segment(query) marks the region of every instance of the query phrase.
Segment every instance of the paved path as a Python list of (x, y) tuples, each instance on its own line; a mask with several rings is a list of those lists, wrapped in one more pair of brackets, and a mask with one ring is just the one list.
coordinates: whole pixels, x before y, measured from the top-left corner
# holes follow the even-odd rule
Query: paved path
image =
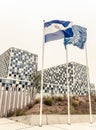
[(48, 129), (53, 130), (96, 130), (96, 123), (91, 124), (87, 123), (74, 123), (70, 125), (64, 124), (59, 124), (51, 125), (47, 125), (41, 126), (43, 127), (29, 125), (21, 123), (14, 121), (4, 118), (0, 118), (0, 130), (50, 130)]

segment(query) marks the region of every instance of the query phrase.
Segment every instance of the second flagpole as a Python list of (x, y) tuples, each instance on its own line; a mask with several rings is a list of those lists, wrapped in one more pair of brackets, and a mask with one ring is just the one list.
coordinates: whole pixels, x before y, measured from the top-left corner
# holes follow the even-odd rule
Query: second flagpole
[(67, 91), (68, 103), (68, 125), (72, 124), (70, 122), (70, 92), (69, 87), (68, 74), (68, 48), (66, 44), (66, 74), (67, 86)]
[(91, 99), (90, 88), (90, 84), (89, 71), (88, 62), (87, 49), (87, 43), (85, 46), (85, 52), (86, 58), (86, 62), (87, 74), (87, 78), (88, 90), (88, 94), (89, 102), (89, 106), (90, 118), (90, 123), (93, 123), (92, 116), (92, 108)]
[(43, 20), (43, 34), (42, 47), (42, 63), (41, 76), (41, 87), (40, 100), (40, 121), (39, 125), (42, 126), (42, 113), (43, 105), (42, 107), (43, 103), (43, 79), (44, 65), (44, 45), (45, 41), (44, 34), (44, 26), (45, 20)]

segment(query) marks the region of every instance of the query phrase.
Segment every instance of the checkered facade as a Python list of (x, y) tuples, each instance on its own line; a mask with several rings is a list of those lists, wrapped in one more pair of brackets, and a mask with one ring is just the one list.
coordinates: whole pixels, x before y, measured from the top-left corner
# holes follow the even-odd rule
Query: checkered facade
[(8, 50), (4, 53), (1, 55), (0, 56), (0, 77), (5, 77), (5, 79), (8, 75), (9, 66), (10, 54), (10, 49)]
[(24, 80), (29, 81), (32, 77), (33, 74), (35, 74), (33, 73), (37, 71), (37, 63), (38, 59), (37, 55), (30, 53), (26, 51), (14, 48), (11, 48), (8, 50), (0, 56), (0, 60), (1, 58), (0, 63), (1, 66), (0, 71), (0, 77), (9, 78), (15, 79), (18, 80)]
[[(44, 85), (43, 87), (44, 93), (55, 94), (67, 94), (67, 85), (66, 74), (67, 68), (66, 64), (62, 64), (64, 65), (60, 65), (55, 67), (49, 68), (44, 70)], [(88, 92), (88, 88), (87, 77), (86, 66), (73, 62), (70, 62), (68, 65), (68, 83), (70, 90), (70, 95), (86, 95)]]
[(4, 78), (0, 78), (0, 84), (1, 86), (6, 88), (7, 91), (9, 89), (7, 88), (14, 86), (16, 89), (18, 86), (18, 90), (20, 90), (22, 88), (28, 87), (32, 87), (33, 84), (29, 81), (21, 80), (17, 80)]

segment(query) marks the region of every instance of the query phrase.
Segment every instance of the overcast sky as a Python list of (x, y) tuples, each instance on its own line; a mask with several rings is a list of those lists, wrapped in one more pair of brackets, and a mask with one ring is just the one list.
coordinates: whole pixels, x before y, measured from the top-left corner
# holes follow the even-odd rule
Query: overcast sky
[[(90, 78), (91, 82), (95, 83), (96, 81), (96, 6), (95, 2), (96, 0), (0, 0), (0, 54), (7, 50), (8, 48), (13, 47), (19, 48), (33, 53), (38, 54), (38, 59), (39, 65), (38, 63), (38, 68), (41, 69), (42, 46), (43, 36), (43, 20), (48, 21), (57, 19), (66, 21), (68, 20), (73, 22), (73, 24), (76, 24), (87, 28), (87, 34), (88, 32), (87, 40), (86, 45), (87, 43), (88, 57), (88, 61), (90, 74)], [(45, 45), (45, 52), (44, 67), (46, 68), (66, 63), (65, 51), (63, 43), (63, 40), (57, 40), (59, 41), (50, 42)], [(81, 50), (76, 47), (74, 47), (72, 45), (68, 46), (68, 51), (69, 61), (74, 61), (86, 65), (85, 50)]]

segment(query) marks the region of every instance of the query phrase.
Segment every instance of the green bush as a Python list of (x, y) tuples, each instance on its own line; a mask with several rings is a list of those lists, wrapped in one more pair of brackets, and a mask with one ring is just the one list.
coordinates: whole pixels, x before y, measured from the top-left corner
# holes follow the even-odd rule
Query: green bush
[(57, 101), (62, 102), (64, 100), (63, 97), (60, 96), (56, 98)]
[(33, 103), (29, 103), (26, 107), (26, 109), (30, 109), (35, 105), (39, 103), (40, 103), (40, 99), (35, 99)]
[(96, 102), (96, 97), (94, 97), (94, 102)]
[(53, 99), (51, 100), (55, 100), (56, 97), (54, 96), (50, 97)]
[(36, 99), (34, 102), (34, 104), (36, 104), (40, 103), (40, 99)]
[(52, 98), (50, 97), (46, 97), (42, 100), (44, 100), (44, 104), (50, 106), (52, 106)]
[(10, 117), (14, 115), (14, 112), (10, 110), (11, 111), (7, 112), (7, 117)]
[(77, 107), (79, 106), (79, 102), (77, 101), (73, 101), (72, 104), (72, 106)]
[(73, 114), (75, 113), (75, 111), (74, 107), (71, 107), (70, 113)]
[(32, 102), (31, 104), (30, 102), (27, 106), (28, 109), (31, 109), (33, 106)]
[(25, 114), (24, 110), (20, 109), (17, 109), (15, 113), (17, 115), (15, 116), (20, 116), (25, 115)]

